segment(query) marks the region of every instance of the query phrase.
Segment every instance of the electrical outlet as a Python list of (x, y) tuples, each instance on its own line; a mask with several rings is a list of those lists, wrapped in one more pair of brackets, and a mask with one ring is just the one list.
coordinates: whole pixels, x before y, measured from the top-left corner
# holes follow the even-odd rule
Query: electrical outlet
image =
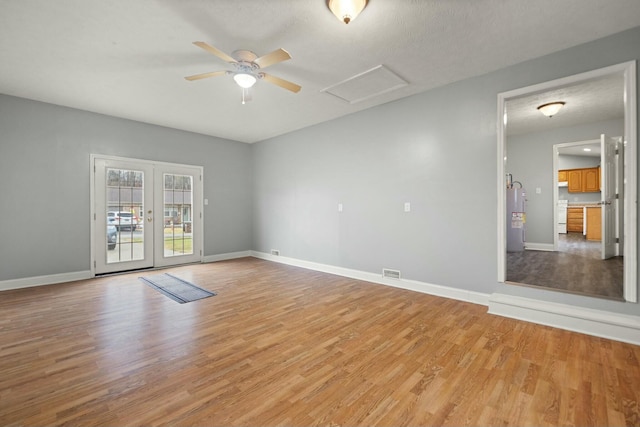
[(405, 202), (404, 205), (404, 212), (410, 212), (411, 210), (411, 206), (410, 202)]
[(271, 251), (272, 256), (273, 255), (279, 256), (280, 254), (279, 250), (273, 249)]

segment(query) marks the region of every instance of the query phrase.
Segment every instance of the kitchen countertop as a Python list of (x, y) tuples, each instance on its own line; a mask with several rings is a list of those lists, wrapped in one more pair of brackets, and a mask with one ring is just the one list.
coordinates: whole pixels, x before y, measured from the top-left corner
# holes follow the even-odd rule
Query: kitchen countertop
[(573, 207), (575, 208), (594, 207), (600, 207), (601, 205), (597, 202), (576, 202), (572, 203), (569, 203), (568, 206), (569, 208)]

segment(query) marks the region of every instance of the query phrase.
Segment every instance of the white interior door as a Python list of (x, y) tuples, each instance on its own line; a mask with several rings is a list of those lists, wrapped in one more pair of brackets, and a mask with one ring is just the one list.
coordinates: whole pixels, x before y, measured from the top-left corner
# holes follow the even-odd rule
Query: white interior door
[(624, 204), (625, 198), (625, 188), (624, 184), (625, 174), (624, 170), (625, 170), (624, 154), (625, 148), (621, 137), (616, 137), (616, 194), (616, 214), (617, 218), (616, 223), (616, 231), (617, 239), (616, 256), (624, 256), (625, 238), (624, 228), (625, 208)]
[(114, 158), (92, 157), (94, 168), (92, 197), (94, 206), (93, 223), (93, 254), (95, 274), (99, 274), (181, 264), (202, 261), (203, 230), (202, 223), (202, 167)]
[(616, 140), (603, 134), (601, 136), (601, 203), (602, 228), (601, 255), (602, 259), (607, 259), (616, 255), (616, 173), (615, 161), (616, 151)]

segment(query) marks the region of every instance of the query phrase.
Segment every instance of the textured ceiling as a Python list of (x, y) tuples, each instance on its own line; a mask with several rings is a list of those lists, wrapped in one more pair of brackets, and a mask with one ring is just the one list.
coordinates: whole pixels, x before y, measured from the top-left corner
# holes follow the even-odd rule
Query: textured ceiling
[[(324, 0), (12, 0), (0, 0), (0, 93), (246, 142), (255, 142), (374, 106), (596, 39), (640, 25), (640, 0), (372, 0), (356, 21), (344, 26), (329, 11)], [(269, 73), (303, 86), (297, 95), (261, 80), (254, 86), (252, 102), (240, 104), (240, 90), (227, 75), (188, 83), (183, 76), (230, 68), (223, 61), (193, 45), (192, 41), (204, 41), (227, 53), (244, 48), (260, 56), (282, 47), (292, 55), (291, 60), (268, 67)], [(371, 69), (382, 64), (409, 84), (353, 104), (321, 91)]]
[[(581, 83), (507, 101), (507, 135), (515, 135), (573, 126), (583, 123), (589, 123), (617, 119), (624, 119), (624, 81), (623, 72)], [(537, 106), (556, 101), (566, 102), (564, 106), (557, 114), (550, 118), (545, 116), (537, 110)]]

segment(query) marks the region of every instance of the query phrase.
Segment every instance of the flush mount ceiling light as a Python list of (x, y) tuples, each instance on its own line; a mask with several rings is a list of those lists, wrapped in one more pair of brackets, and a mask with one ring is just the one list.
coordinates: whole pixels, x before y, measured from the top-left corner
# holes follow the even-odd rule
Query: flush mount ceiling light
[(327, 0), (328, 6), (332, 13), (342, 22), (347, 24), (355, 19), (362, 10), (366, 7), (368, 0)]
[(548, 103), (541, 105), (537, 108), (541, 113), (548, 117), (552, 117), (553, 115), (557, 114), (560, 109), (565, 105), (565, 102), (561, 102), (557, 101), (559, 102), (554, 102)]
[(233, 78), (237, 84), (241, 87), (245, 89), (251, 88), (256, 82), (257, 80), (253, 75), (244, 73), (238, 73), (233, 76)]

